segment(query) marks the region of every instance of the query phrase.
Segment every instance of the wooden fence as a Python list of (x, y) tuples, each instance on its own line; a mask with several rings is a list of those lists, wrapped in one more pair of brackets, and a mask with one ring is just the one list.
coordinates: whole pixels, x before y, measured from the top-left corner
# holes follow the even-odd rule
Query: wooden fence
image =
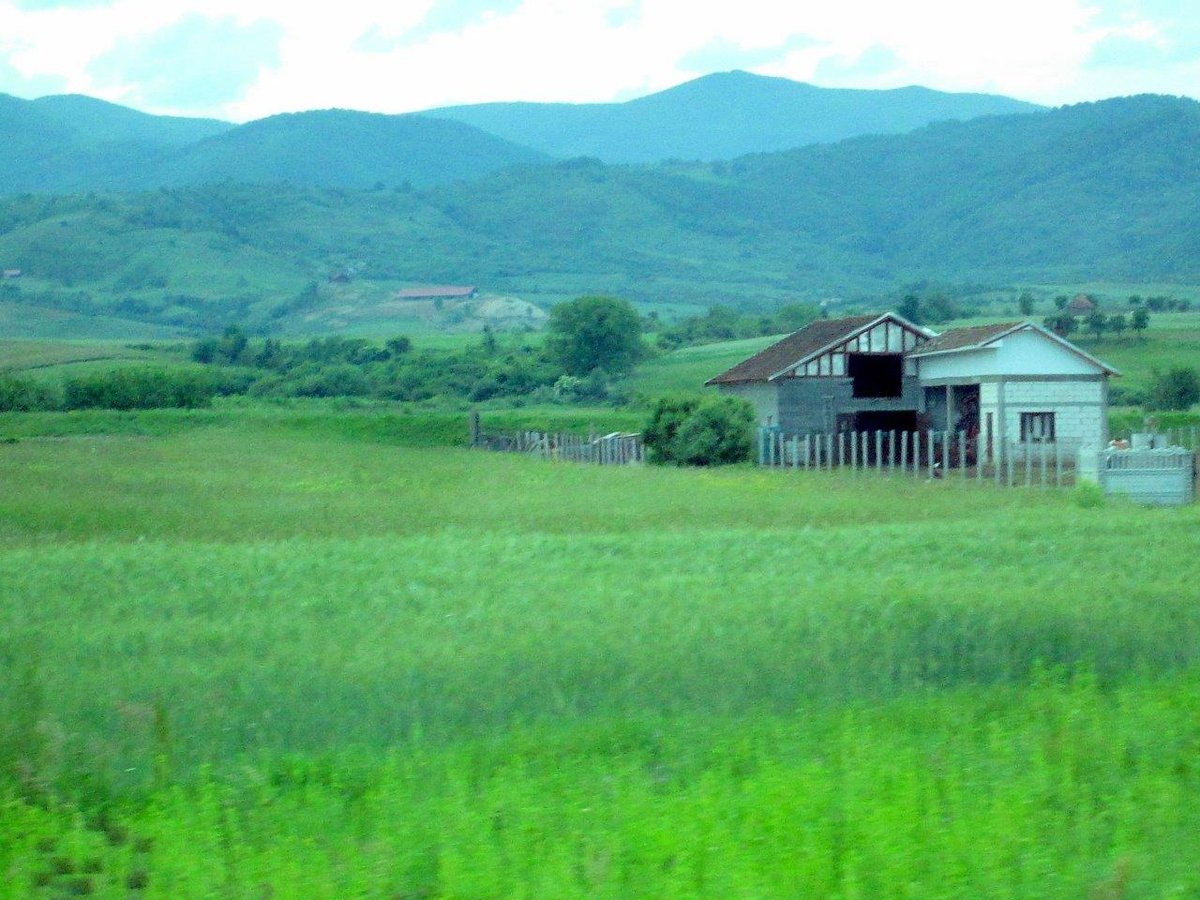
[(499, 433), (485, 432), (481, 429), (477, 416), (472, 414), (470, 442), (472, 447), (499, 452), (523, 453), (545, 459), (601, 465), (628, 465), (645, 463), (645, 449), (640, 434), (615, 432), (609, 434), (584, 436), (570, 433), (556, 433), (532, 430)]

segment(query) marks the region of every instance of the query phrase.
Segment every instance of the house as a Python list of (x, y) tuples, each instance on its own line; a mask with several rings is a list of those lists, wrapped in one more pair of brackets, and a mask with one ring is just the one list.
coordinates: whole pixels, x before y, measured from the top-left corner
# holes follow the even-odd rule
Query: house
[(1066, 308), (1068, 313), (1075, 316), (1086, 316), (1096, 312), (1098, 308), (1096, 303), (1091, 297), (1086, 294), (1080, 293), (1070, 300)]
[(478, 289), (473, 286), (435, 285), (426, 285), (398, 290), (394, 298), (399, 300), (474, 299), (478, 294)]
[(954, 329), (938, 334), (891, 313), (814, 322), (706, 382), (724, 393), (745, 398), (755, 407), (760, 424), (793, 434), (887, 431), (960, 431), (982, 440), (993, 456), (1003, 456), (1005, 446), (1052, 445), (1064, 453), (1074, 453), (1081, 447), (1107, 445), (1107, 387), (1116, 370), (1038, 324), (1028, 321)]
[(3, 269), (3, 279), (17, 279), (22, 277), (22, 270), (15, 268)]

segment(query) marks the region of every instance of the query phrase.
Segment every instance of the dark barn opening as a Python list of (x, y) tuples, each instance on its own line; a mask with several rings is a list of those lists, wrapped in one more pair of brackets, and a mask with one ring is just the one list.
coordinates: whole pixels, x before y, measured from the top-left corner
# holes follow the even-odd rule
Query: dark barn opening
[(853, 398), (895, 398), (903, 395), (903, 357), (899, 354), (858, 354), (850, 353), (848, 357), (848, 373), (853, 380)]

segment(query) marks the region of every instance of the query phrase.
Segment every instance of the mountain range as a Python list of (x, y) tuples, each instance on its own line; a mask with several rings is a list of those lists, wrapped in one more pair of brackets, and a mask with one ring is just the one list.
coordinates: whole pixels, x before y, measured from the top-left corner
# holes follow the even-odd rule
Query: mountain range
[(419, 114), (384, 115), (346, 110), (325, 110), (273, 116), (239, 126), (214, 120), (153, 116), (87, 97), (59, 96), (27, 101), (0, 94), (0, 193), (154, 189), (231, 181), (337, 187), (408, 184), (423, 187), (482, 176), (511, 165), (588, 155), (609, 162), (651, 162), (669, 158), (714, 160), (873, 133), (900, 133), (934, 121), (1037, 110), (1033, 105), (991, 95), (941, 93), (919, 87), (884, 92), (825, 89), (782, 79), (733, 72), (707, 76), (654, 95), (616, 104), (496, 104), (438, 109)]
[(746, 154), (784, 150), (817, 143), (831, 143), (859, 135), (904, 133), (933, 122), (1038, 111), (1041, 107), (999, 95), (946, 93), (915, 86), (891, 90), (828, 89), (789, 80), (736, 71), (705, 76), (661, 92), (621, 103), (583, 104), (493, 103), (432, 109), (428, 115), (458, 120), (514, 142), (523, 143), (553, 157), (593, 156), (609, 163), (646, 163), (669, 159), (706, 160), (729, 159)]
[[(1189, 281), (1200, 276), (1200, 102), (1176, 97), (1138, 96), (1060, 108), (931, 123), (905, 134), (870, 135), (723, 160), (610, 165), (591, 155), (558, 161), (530, 148), (501, 168), (454, 180), (355, 179), (349, 186), (309, 181), (304, 173), (344, 166), (349, 179), (357, 157), (402, 156), (408, 118), (332, 112), (282, 116), (235, 128), (209, 123), (213, 133), (180, 147), (157, 137), (153, 152), (171, 160), (181, 187), (67, 196), (32, 192), (0, 199), (0, 268), (20, 268), (23, 278), (0, 285), (0, 299), (201, 329), (236, 319), (267, 329), (287, 327), (322, 310), (385, 302), (405, 282), (469, 284), (545, 302), (590, 291), (661, 304), (723, 303), (759, 309), (787, 299), (873, 296), (919, 280), (999, 286), (1090, 281)], [(239, 177), (221, 178), (207, 145), (223, 146)], [(334, 155), (301, 144), (315, 122)], [(483, 135), (469, 125), (431, 117), (452, 144), (456, 128)]]

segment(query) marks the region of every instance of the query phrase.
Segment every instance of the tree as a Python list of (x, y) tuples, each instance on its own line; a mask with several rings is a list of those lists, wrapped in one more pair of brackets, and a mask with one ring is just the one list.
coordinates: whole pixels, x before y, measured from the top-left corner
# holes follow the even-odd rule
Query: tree
[(1098, 341), (1101, 338), (1108, 324), (1108, 320), (1106, 315), (1098, 311), (1092, 313), (1087, 317), (1086, 322), (1088, 328), (1095, 336)]
[(1035, 301), (1033, 295), (1028, 291), (1023, 291), (1018, 298), (1018, 308), (1021, 315), (1027, 317), (1033, 314)]
[(1151, 381), (1146, 398), (1146, 409), (1157, 411), (1178, 410), (1186, 410), (1196, 403), (1200, 401), (1200, 376), (1194, 368), (1176, 367), (1163, 374), (1156, 369), (1152, 370)]
[(658, 401), (644, 430), (644, 439), (651, 461), (661, 464), (705, 466), (748, 462), (752, 453), (752, 431), (755, 419), (754, 409), (744, 399), (728, 396), (708, 396), (703, 398), (663, 398)]
[(905, 319), (916, 324), (921, 324), (921, 305), (920, 300), (915, 294), (908, 294), (901, 301), (897, 308), (897, 313)]
[(1128, 325), (1127, 321), (1124, 314), (1118, 313), (1109, 316), (1107, 324), (1108, 329), (1112, 331), (1119, 339), (1122, 336)]
[(1139, 336), (1146, 330), (1150, 318), (1148, 311), (1144, 308), (1139, 307), (1132, 312), (1130, 326)]
[(1061, 337), (1067, 337), (1075, 331), (1077, 323), (1074, 317), (1062, 312), (1060, 312), (1048, 317), (1044, 320), (1043, 324)]
[(1069, 297), (1065, 295), (1059, 295), (1054, 298), (1055, 309), (1059, 311), (1064, 311), (1069, 301)]
[(626, 301), (604, 296), (586, 296), (558, 304), (551, 309), (548, 323), (547, 354), (568, 374), (582, 376), (599, 369), (611, 375), (625, 375), (646, 353), (641, 337), (641, 320), (633, 306)]

